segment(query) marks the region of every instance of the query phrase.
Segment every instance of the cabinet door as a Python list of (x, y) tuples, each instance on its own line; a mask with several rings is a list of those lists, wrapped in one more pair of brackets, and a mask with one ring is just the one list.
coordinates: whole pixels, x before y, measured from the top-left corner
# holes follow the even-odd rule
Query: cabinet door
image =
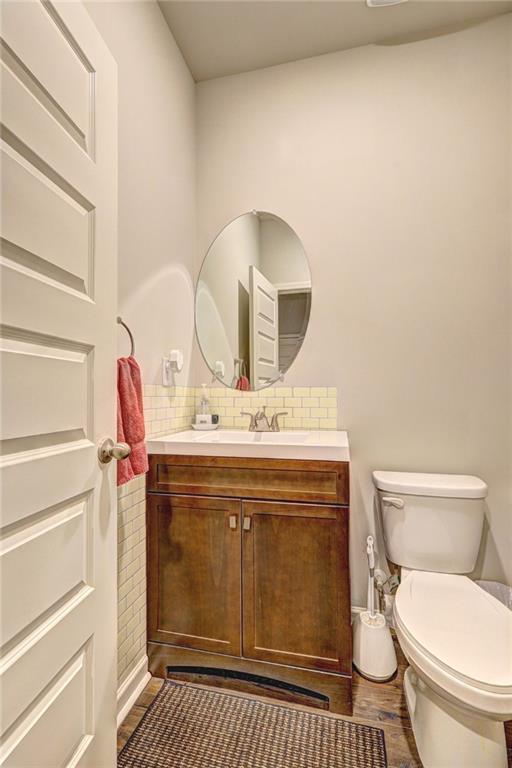
[(348, 507), (301, 505), (286, 503), (244, 502), (242, 506), (243, 518), (243, 657), (320, 670), (350, 674), (352, 658), (348, 561)]
[(239, 656), (240, 650), (240, 500), (148, 494), (148, 630), (149, 640)]

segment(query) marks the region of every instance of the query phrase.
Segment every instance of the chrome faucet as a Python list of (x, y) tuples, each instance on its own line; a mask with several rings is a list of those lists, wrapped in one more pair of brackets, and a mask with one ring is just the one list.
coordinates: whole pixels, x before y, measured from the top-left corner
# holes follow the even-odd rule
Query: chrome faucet
[(255, 423), (255, 431), (262, 432), (267, 432), (271, 430), (271, 426), (269, 422), (268, 418), (266, 414), (266, 406), (264, 406), (257, 411), (254, 417)]
[(274, 412), (270, 423), (266, 414), (266, 406), (264, 406), (254, 414), (249, 412), (241, 411), (240, 415), (250, 417), (249, 432), (280, 432), (279, 416), (286, 416), (288, 412)]

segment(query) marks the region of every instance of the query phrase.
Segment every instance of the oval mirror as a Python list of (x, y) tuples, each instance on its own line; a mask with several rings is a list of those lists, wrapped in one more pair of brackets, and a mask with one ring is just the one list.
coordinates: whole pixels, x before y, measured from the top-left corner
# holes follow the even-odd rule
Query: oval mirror
[(307, 258), (299, 237), (287, 223), (273, 214), (253, 211), (240, 216), (229, 223), (214, 240), (204, 259), (198, 280), (195, 299), (195, 318), (197, 338), (205, 361), (215, 378), (228, 387), (245, 390), (258, 390), (280, 380), (294, 361), (304, 340), (311, 309), (311, 275)]

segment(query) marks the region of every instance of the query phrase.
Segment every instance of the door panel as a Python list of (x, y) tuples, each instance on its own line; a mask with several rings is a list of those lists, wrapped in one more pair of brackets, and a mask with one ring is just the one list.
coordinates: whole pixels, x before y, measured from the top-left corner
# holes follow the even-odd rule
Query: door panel
[[(33, 702), (33, 690), (43, 691), (57, 678), (62, 669), (61, 659), (74, 659), (77, 649), (88, 647), (90, 633), (89, 628), (94, 618), (94, 601), (89, 599), (92, 588), (80, 592), (64, 602), (61, 607), (52, 613), (52, 618), (44, 632), (40, 633), (36, 631), (27, 637), (27, 650), (16, 659), (16, 647), (2, 659), (2, 705), (0, 709), (1, 730), (4, 734)], [(90, 643), (90, 654), (94, 648)], [(57, 647), (60, 653), (55, 653)]]
[[(92, 647), (88, 644), (62, 669), (22, 723), (9, 734), (4, 745), (7, 755), (1, 764), (7, 768), (54, 768), (59, 765), (63, 765), (63, 758), (77, 756), (77, 744), (80, 752), (87, 748), (93, 737), (89, 732), (90, 722), (89, 710), (92, 684)], [(58, 738), (49, 737), (49, 734), (58, 734)], [(11, 750), (11, 741), (15, 745)]]
[[(2, 211), (3, 215), (2, 236), (12, 251), (20, 249), (26, 254), (25, 260), (29, 262), (29, 256), (45, 263), (47, 271), (51, 270), (56, 279), (85, 293), (90, 288), (89, 281), (90, 253), (92, 246), (92, 212), (89, 204), (79, 201), (35, 166), (13, 147), (5, 143), (2, 148), (2, 196), (4, 200)], [(59, 228), (49, 228), (44, 223), (53, 220), (61, 221)], [(25, 200), (22, 208), (16, 204), (19, 199)], [(74, 247), (70, 252), (69, 241), (74, 242)]]
[[(91, 558), (92, 552), (91, 531), (90, 496), (71, 502), (67, 502), (41, 520), (29, 519), (26, 528), (20, 532), (6, 533), (1, 542), (2, 576), (7, 584), (16, 585), (16, 589), (6, 590), (3, 596), (2, 614), (3, 620), (0, 629), (1, 646), (5, 647), (13, 638), (42, 614), (51, 609), (66, 595), (80, 591), (85, 586), (91, 586)], [(48, 552), (59, 552), (59, 557), (48, 558)], [(23, 578), (17, 578), (21, 572)]]
[(116, 528), (115, 466), (100, 468), (96, 447), (101, 437), (115, 434), (117, 171), (117, 88), (115, 63), (81, 2), (9, 2), (2, 2), (1, 79), (2, 94), (1, 119), (2, 186), (1, 195), (1, 292), (0, 360), (2, 376), (0, 477), (2, 489), (0, 565), (2, 579), (0, 687), (2, 692), (0, 765), (12, 766), (107, 766), (115, 764)]
[(38, 2), (22, 2), (13, 14), (9, 9), (3, 14), (2, 21), (4, 44), (10, 59), (10, 66), (19, 77), (19, 70), (25, 70), (24, 81), (33, 83), (32, 88), (39, 93), (47, 94), (64, 118), (85, 136), (89, 124), (91, 108), (90, 99), (92, 68), (88, 62), (85, 52), (75, 41), (72, 30), (64, 26), (65, 21), (61, 13), (52, 4), (48, 7)]
[(148, 500), (149, 573), (148, 578), (149, 602), (149, 640), (239, 656), (240, 650), (240, 502), (236, 500), (179, 496), (162, 496), (150, 494)]
[[(3, 384), (1, 396), (2, 420), (2, 441), (17, 441), (3, 445), (4, 450), (19, 447), (27, 449), (55, 442), (60, 443), (83, 438), (89, 434), (92, 416), (90, 409), (91, 350), (87, 350), (69, 340), (60, 339), (58, 345), (35, 332), (26, 335), (26, 340), (19, 337), (20, 331), (4, 327), (0, 342), (0, 364), (3, 376)], [(34, 398), (34, 385), (37, 381), (38, 396)], [(16, 408), (8, 407), (15, 402)]]
[(243, 520), (243, 655), (249, 658), (309, 668), (350, 674), (351, 656), (350, 607), (347, 544), (348, 540), (348, 509), (340, 507), (301, 505), (286, 503), (244, 502), (242, 506)]
[(253, 389), (258, 389), (266, 383), (277, 378), (278, 372), (278, 341), (279, 331), (277, 290), (256, 267), (251, 266), (249, 270), (250, 286), (249, 294), (250, 314), (250, 321), (251, 385)]

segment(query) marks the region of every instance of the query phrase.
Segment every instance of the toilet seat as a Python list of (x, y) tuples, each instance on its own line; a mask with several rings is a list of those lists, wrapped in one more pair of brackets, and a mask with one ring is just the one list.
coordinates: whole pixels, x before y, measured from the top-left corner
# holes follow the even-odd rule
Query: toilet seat
[(512, 612), (468, 578), (464, 576), (416, 571), (412, 571), (402, 582), (397, 592), (394, 609), (396, 630), (401, 645), (412, 666), (429, 680), (440, 694), (486, 716), (492, 715), (503, 720), (512, 717)]

